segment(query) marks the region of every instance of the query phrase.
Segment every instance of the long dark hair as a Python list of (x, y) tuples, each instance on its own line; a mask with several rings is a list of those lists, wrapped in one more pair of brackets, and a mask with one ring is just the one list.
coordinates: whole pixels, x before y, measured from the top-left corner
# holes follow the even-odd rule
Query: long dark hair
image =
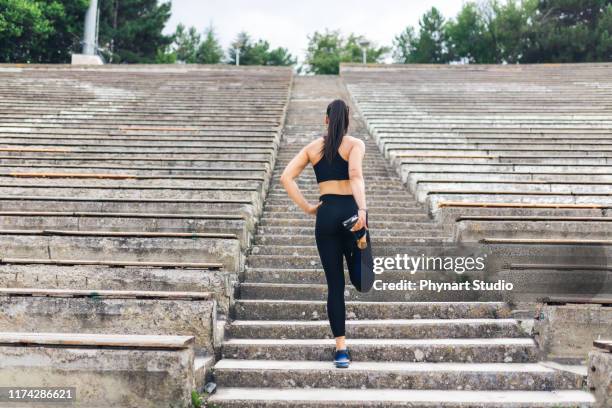
[(332, 160), (338, 152), (339, 147), (345, 134), (347, 133), (349, 124), (349, 109), (346, 103), (341, 98), (333, 101), (327, 106), (326, 113), (329, 121), (327, 133), (324, 138), (323, 154), (324, 158), (331, 162)]

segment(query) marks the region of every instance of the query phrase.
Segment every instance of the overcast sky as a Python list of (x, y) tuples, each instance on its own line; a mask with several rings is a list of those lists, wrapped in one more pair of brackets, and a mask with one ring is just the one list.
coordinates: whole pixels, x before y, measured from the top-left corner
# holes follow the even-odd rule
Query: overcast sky
[(445, 17), (455, 17), (464, 0), (431, 0), (427, 1), (405, 0), (303, 0), (299, 1), (279, 0), (172, 0), (172, 16), (166, 28), (166, 32), (173, 32), (177, 24), (181, 22), (187, 26), (195, 26), (201, 32), (211, 21), (225, 50), (239, 32), (245, 30), (255, 39), (261, 38), (269, 41), (273, 48), (280, 46), (287, 48), (302, 61), (307, 45), (307, 36), (315, 31), (322, 31), (326, 29), (340, 29), (343, 34), (352, 33), (365, 36), (379, 45), (391, 45), (393, 37), (401, 32), (408, 25), (416, 26), (421, 15), (432, 6), (437, 7)]

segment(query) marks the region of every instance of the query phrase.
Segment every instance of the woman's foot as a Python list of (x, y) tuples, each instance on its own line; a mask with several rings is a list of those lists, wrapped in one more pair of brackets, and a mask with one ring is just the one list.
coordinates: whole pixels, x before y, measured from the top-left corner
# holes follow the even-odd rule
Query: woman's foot
[(350, 363), (350, 355), (348, 349), (344, 348), (346, 349), (339, 350), (335, 350), (334, 357), (334, 363), (337, 368), (348, 368)]

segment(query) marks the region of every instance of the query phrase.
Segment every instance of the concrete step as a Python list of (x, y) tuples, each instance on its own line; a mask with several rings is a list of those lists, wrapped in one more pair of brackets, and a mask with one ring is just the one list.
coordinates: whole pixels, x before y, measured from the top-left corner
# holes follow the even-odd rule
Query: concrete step
[[(366, 197), (369, 202), (373, 202), (384, 201), (385, 203), (398, 201), (404, 204), (411, 204), (414, 206), (418, 207), (418, 204), (414, 198), (406, 192), (396, 189), (383, 189), (385, 190), (372, 192), (373, 191), (366, 191)], [(288, 202), (292, 202), (286, 193), (270, 191), (266, 199), (272, 204), (276, 204)], [(303, 189), (300, 189), (304, 197), (309, 200), (317, 200), (321, 195), (318, 190), (307, 191)]]
[[(319, 269), (323, 268), (318, 254), (306, 255), (302, 255), (299, 251), (299, 247), (295, 247), (291, 252), (285, 253), (275, 253), (260, 255), (253, 252), (248, 258), (248, 266), (252, 268), (270, 268), (275, 269), (288, 268), (309, 269), (314, 268)], [(407, 237), (387, 236), (379, 236), (372, 239), (372, 248), (379, 246), (404, 242), (408, 248), (412, 241)], [(274, 235), (262, 236), (260, 234), (256, 240), (257, 245), (262, 242), (267, 243), (275, 242), (274, 238), (284, 238), (286, 235)], [(310, 235), (303, 235), (303, 237), (311, 237), (310, 242), (314, 245), (314, 234)], [(442, 237), (436, 239), (429, 237), (430, 242), (440, 242)], [(296, 235), (294, 240), (302, 236)], [(386, 252), (388, 248), (380, 248)], [(288, 257), (288, 253), (293, 256)], [(430, 232), (429, 235), (434, 235)], [(393, 252), (388, 253), (393, 254)]]
[[(400, 319), (404, 318), (421, 319), (445, 319), (504, 318), (510, 316), (510, 308), (502, 302), (384, 302), (346, 301), (346, 308), (347, 318), (355, 320), (382, 319)], [(234, 305), (234, 315), (236, 319), (247, 320), (316, 320), (323, 319), (327, 316), (325, 300), (260, 300), (238, 299)]]
[[(375, 218), (369, 217), (369, 227), (373, 229), (375, 228), (382, 229), (389, 229), (413, 227), (415, 228), (435, 228), (439, 230), (442, 228), (440, 225), (431, 221), (412, 221), (410, 217), (403, 217), (406, 221), (393, 221), (377, 217)], [(313, 227), (315, 221), (313, 218), (309, 219), (288, 218), (266, 217), (259, 220), (259, 225), (267, 228), (270, 227)]]
[[(431, 232), (424, 236), (419, 237), (411, 236), (372, 236), (372, 247), (380, 245), (392, 245), (396, 246), (403, 245), (407, 247), (422, 247), (428, 245), (438, 246), (451, 242), (451, 238), (442, 232)], [(289, 245), (293, 246), (310, 245), (315, 245), (315, 239), (314, 234), (309, 234), (305, 235), (274, 235), (268, 236), (256, 235), (252, 242), (257, 245)], [(421, 248), (418, 249), (420, 254)]]
[[(488, 338), (466, 339), (358, 339), (348, 338), (347, 345), (354, 361), (395, 361), (418, 362), (516, 362), (520, 363), (537, 361), (537, 347), (531, 338)], [(333, 339), (229, 339), (224, 342), (222, 348), (223, 358), (241, 359), (284, 360), (292, 360), (299, 358), (304, 360), (327, 361), (331, 362), (335, 343)]]
[[(266, 245), (254, 245), (251, 249), (251, 255), (284, 255), (291, 254), (291, 256), (312, 256), (317, 257), (319, 256), (313, 237), (312, 245), (278, 245), (274, 244)], [(384, 254), (395, 254), (412, 253), (403, 245), (396, 245), (391, 243), (384, 245), (384, 248), (379, 248), (378, 254), (382, 254), (384, 249)], [(440, 247), (431, 246), (433, 247), (428, 248), (428, 253), (437, 251), (436, 249), (441, 250)], [(417, 248), (418, 255), (424, 253), (425, 248)], [(299, 269), (293, 268), (288, 272), (295, 271), (299, 271)], [(375, 239), (379, 239), (378, 235)], [(377, 242), (376, 240), (373, 244)]]
[[(401, 213), (396, 213), (374, 212), (369, 209), (369, 217), (372, 221), (377, 220), (380, 222), (404, 222), (408, 221), (413, 222), (432, 222), (432, 219), (428, 216), (426, 211), (423, 207), (415, 211), (408, 211)], [(287, 211), (265, 209), (264, 213), (260, 221), (263, 225), (270, 220), (276, 220), (280, 223), (285, 223), (291, 225), (294, 220), (302, 222), (305, 221), (314, 222), (316, 218), (312, 215), (303, 213), (301, 210), (294, 209)]]
[[(381, 179), (376, 180), (376, 183), (372, 183), (366, 184), (366, 194), (373, 192), (379, 193), (386, 192), (409, 195), (403, 183), (394, 174), (390, 174), (389, 180)], [(319, 194), (320, 190), (314, 178), (304, 179), (301, 177), (295, 181), (304, 193)], [(286, 192), (282, 184), (278, 183), (276, 178), (273, 178), (270, 185), (270, 192), (278, 195), (285, 194), (286, 196)]]
[[(326, 282), (324, 271), (321, 266), (314, 266), (310, 268), (281, 268), (265, 267), (259, 268), (247, 267), (243, 275), (243, 281), (246, 283), (283, 283), (306, 284), (325, 284)], [(415, 272), (403, 270), (386, 270), (376, 278), (384, 282), (399, 282), (403, 279), (419, 283), (421, 279), (427, 280), (428, 279), (437, 282), (457, 282), (457, 275), (454, 271), (424, 270), (415, 271)], [(464, 279), (482, 279), (486, 277), (486, 269), (485, 272), (467, 272), (463, 274)], [(348, 273), (345, 268), (345, 283), (350, 284)], [(286, 252), (285, 255), (298, 256), (293, 252)], [(507, 276), (509, 274), (500, 274), (500, 278)], [(311, 247), (312, 252), (316, 252), (316, 248)], [(513, 278), (522, 277), (518, 273)]]
[(279, 388), (291, 389), (297, 392), (297, 388), (319, 388), (352, 389), (356, 391), (362, 389), (444, 390), (502, 390), (547, 391), (563, 389), (581, 389), (583, 380), (581, 376), (553, 369), (540, 364), (528, 363), (422, 363), (400, 362), (372, 362), (354, 361), (348, 370), (338, 370), (327, 361), (240, 360), (222, 359), (214, 366), (215, 381), (221, 388), (226, 387)]
[[(411, 223), (413, 222), (399, 223), (396, 227), (384, 228), (374, 220), (369, 220), (369, 227), (371, 236), (388, 236), (392, 235), (397, 236), (408, 236), (412, 233), (418, 233), (430, 236), (441, 236), (441, 227), (433, 223)], [(261, 226), (257, 228), (257, 234), (266, 236), (275, 235), (288, 235), (292, 234), (303, 235), (315, 235), (315, 227), (312, 222), (310, 226)]]
[[(402, 194), (396, 195), (389, 195), (385, 194), (379, 195), (371, 195), (365, 195), (368, 202), (368, 210), (375, 208), (384, 206), (389, 207), (399, 207), (408, 211), (413, 210), (418, 210), (424, 208), (411, 197), (407, 197)], [(266, 204), (272, 206), (290, 205), (295, 203), (291, 199), (286, 196), (282, 197), (270, 197), (269, 194), (266, 200)], [(319, 200), (320, 195), (318, 194), (304, 195), (307, 200), (315, 202)]]
[[(375, 205), (368, 205), (369, 216), (374, 217), (379, 214), (390, 214), (423, 215), (424, 212), (422, 207), (410, 206), (405, 207), (406, 202), (391, 202), (397, 205), (388, 207), (381, 202), (379, 203), (372, 203)], [(276, 212), (288, 212), (301, 213), (302, 211), (292, 202), (287, 202), (283, 204), (275, 204), (265, 203), (264, 210), (269, 213)]]
[[(503, 337), (516, 338), (525, 336), (517, 321), (513, 319), (378, 319), (369, 320), (346, 320), (346, 326), (347, 336), (351, 338), (403, 339), (436, 338), (496, 338)], [(291, 339), (309, 339), (332, 338), (328, 320), (236, 320), (227, 325), (227, 334), (232, 338), (246, 338), (261, 339), (268, 338)]]
[[(444, 291), (438, 292), (434, 291), (418, 290), (411, 291), (398, 289), (392, 290), (377, 290), (381, 285), (375, 282), (374, 288), (366, 293), (359, 292), (350, 285), (345, 287), (345, 300), (374, 301), (497, 301), (501, 301), (503, 293), (495, 291)], [(240, 296), (244, 299), (261, 299), (276, 300), (280, 299), (291, 300), (327, 300), (327, 284), (321, 284), (264, 283), (244, 282), (240, 284)]]

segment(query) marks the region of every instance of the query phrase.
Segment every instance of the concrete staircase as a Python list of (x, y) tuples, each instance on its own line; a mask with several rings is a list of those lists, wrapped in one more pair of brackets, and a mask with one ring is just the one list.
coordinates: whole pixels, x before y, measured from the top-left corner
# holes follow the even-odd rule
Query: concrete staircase
[[(522, 330), (517, 320), (510, 318), (510, 309), (503, 302), (461, 301), (435, 301), (382, 292), (359, 294), (347, 285), (347, 338), (354, 362), (347, 370), (335, 369), (331, 361), (334, 345), (325, 310), (326, 285), (314, 241), (314, 218), (305, 215), (288, 199), (278, 181), (278, 176), (289, 160), (304, 144), (323, 133), (323, 114), (327, 103), (337, 97), (350, 100), (340, 77), (296, 77), (293, 87), (283, 136), (270, 188), (233, 311), (233, 321), (228, 324), (221, 358), (214, 367), (214, 378), (220, 388), (208, 401), (220, 407), (313, 407), (321, 406), (382, 407), (589, 407), (593, 401), (591, 395), (581, 390), (582, 377), (538, 363), (536, 344)], [(430, 220), (424, 207), (411, 196), (380, 154), (353, 105), (350, 134), (366, 140), (365, 174), (371, 231), (378, 244), (407, 249), (420, 246), (426, 248), (450, 241), (439, 225)], [(313, 171), (309, 167), (298, 182), (306, 195), (313, 203), (319, 197)]]

